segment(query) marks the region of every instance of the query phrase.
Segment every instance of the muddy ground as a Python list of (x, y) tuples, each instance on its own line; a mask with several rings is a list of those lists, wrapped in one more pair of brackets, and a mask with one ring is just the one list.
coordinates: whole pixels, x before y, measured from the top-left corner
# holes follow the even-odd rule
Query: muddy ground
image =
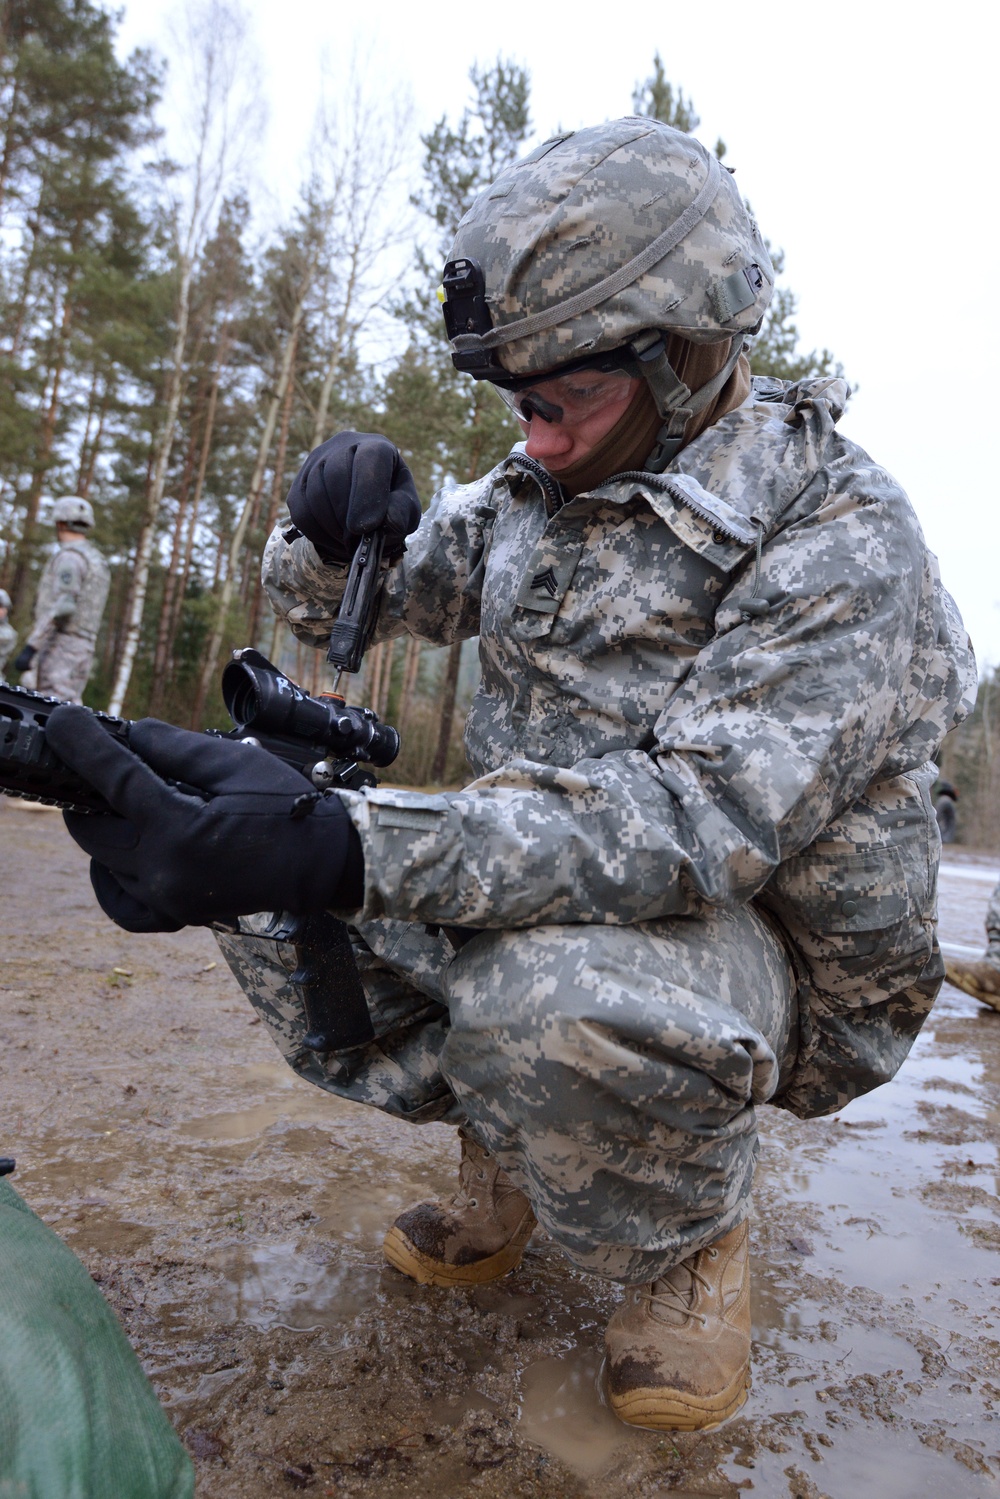
[[(599, 1402), (602, 1328), (616, 1300), (613, 1288), (572, 1270), (549, 1242), (536, 1238), (517, 1273), (474, 1293), (419, 1289), (380, 1263), (380, 1234), (403, 1204), (450, 1186), (457, 1150), (446, 1126), (415, 1129), (327, 1096), (292, 1076), (230, 977), (207, 931), (134, 938), (105, 922), (91, 899), (84, 858), (64, 834), (60, 817), (0, 798), (0, 859), (4, 898), (0, 985), (1, 1153), (18, 1157), (14, 1186), (82, 1258), (119, 1315), (197, 1468), (199, 1499), (257, 1499), (302, 1490), (319, 1495), (482, 1499), (765, 1495), (801, 1499), (983, 1499), (1000, 1493), (1000, 1235), (997, 1146), (1000, 1135), (1000, 1016), (948, 987), (899, 1079), (832, 1118), (803, 1124), (775, 1110), (763, 1111), (764, 1150), (754, 1217), (755, 1387), (744, 1412), (717, 1433), (668, 1437), (622, 1428)], [(977, 952), (997, 858), (950, 850), (943, 882), (942, 937), (954, 952)]]

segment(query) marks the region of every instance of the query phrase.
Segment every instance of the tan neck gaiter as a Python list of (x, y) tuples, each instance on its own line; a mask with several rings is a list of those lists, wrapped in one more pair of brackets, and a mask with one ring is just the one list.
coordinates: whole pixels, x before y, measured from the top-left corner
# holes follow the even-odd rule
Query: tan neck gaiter
[(585, 456), (566, 468), (558, 471), (550, 470), (569, 498), (594, 488), (613, 474), (640, 468), (653, 447), (661, 423), (651, 391), (643, 379), (625, 411), (616, 424)]
[[(677, 335), (669, 335), (666, 349), (667, 359), (678, 376), (694, 394), (723, 368), (730, 354), (731, 345), (729, 340), (707, 344), (696, 344)], [(750, 391), (750, 365), (744, 353), (721, 390), (705, 409), (692, 416), (684, 430), (685, 445), (728, 412), (743, 403)]]
[[(626, 410), (615, 425), (585, 456), (563, 470), (549, 469), (569, 499), (596, 487), (614, 474), (641, 469), (654, 446), (661, 422), (650, 387), (643, 380)], [(694, 392), (721, 370), (729, 356), (731, 346), (727, 340), (702, 346), (672, 334), (667, 341), (667, 357), (679, 378)], [(741, 355), (733, 371), (720, 391), (704, 410), (692, 416), (684, 430), (684, 445), (745, 400), (750, 390), (750, 368), (746, 355)]]

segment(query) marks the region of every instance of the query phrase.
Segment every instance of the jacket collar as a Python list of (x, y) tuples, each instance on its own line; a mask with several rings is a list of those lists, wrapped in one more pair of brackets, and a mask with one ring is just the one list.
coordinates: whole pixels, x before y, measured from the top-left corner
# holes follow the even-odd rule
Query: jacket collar
[[(680, 505), (742, 545), (750, 544), (761, 527), (766, 535), (826, 461), (830, 440), (850, 394), (847, 384), (841, 377), (824, 377), (789, 384), (769, 378), (755, 378), (748, 401), (727, 414), (684, 448), (661, 475), (636, 471), (617, 476), (578, 499), (622, 503), (638, 493), (669, 523)], [(524, 445), (519, 443), (501, 469), (506, 478), (521, 480), (531, 472), (550, 500), (560, 495), (556, 481), (524, 453)]]

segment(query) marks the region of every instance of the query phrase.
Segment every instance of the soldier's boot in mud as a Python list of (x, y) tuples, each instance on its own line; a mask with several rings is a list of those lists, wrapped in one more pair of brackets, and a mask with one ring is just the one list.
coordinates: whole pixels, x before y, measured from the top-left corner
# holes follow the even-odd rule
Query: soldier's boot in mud
[(663, 1278), (630, 1290), (625, 1303), (613, 1317), (606, 1332), (607, 1390), (610, 1406), (622, 1421), (640, 1427), (681, 1431), (713, 1428), (742, 1407), (750, 1388), (751, 1321), (750, 1317), (748, 1227), (745, 1222), (673, 1268)]
[(946, 961), (946, 977), (950, 983), (981, 1002), (1000, 1011), (1000, 958), (995, 962), (988, 957), (982, 960), (970, 962), (952, 960)]
[(383, 1246), (385, 1257), (393, 1266), (421, 1284), (464, 1286), (480, 1284), (502, 1276), (517, 1266), (537, 1222), (527, 1197), (514, 1186), (491, 1154), (461, 1132), (462, 1151), (458, 1191), (448, 1202), (422, 1202), (404, 1210), (388, 1231)]

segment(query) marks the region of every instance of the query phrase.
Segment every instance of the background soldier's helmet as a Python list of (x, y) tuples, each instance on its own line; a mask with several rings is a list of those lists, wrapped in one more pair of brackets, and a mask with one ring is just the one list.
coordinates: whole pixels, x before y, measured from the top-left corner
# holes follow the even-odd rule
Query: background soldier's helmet
[[(445, 320), (457, 368), (506, 388), (601, 355), (629, 356), (650, 385), (662, 416), (678, 415), (669, 425), (679, 435), (689, 414), (707, 404), (731, 373), (749, 335), (758, 329), (772, 293), (774, 274), (765, 244), (727, 169), (694, 138), (650, 118), (633, 116), (554, 138), (508, 169), (477, 198), (459, 226), (443, 282)], [(700, 344), (729, 341), (731, 358), (707, 395), (683, 387), (664, 357), (665, 336), (671, 332)]]
[(11, 609), (11, 599), (6, 590), (0, 588), (0, 607)]
[(87, 500), (77, 496), (67, 496), (56, 501), (52, 511), (53, 524), (62, 524), (74, 529), (91, 529), (95, 523), (93, 508)]

